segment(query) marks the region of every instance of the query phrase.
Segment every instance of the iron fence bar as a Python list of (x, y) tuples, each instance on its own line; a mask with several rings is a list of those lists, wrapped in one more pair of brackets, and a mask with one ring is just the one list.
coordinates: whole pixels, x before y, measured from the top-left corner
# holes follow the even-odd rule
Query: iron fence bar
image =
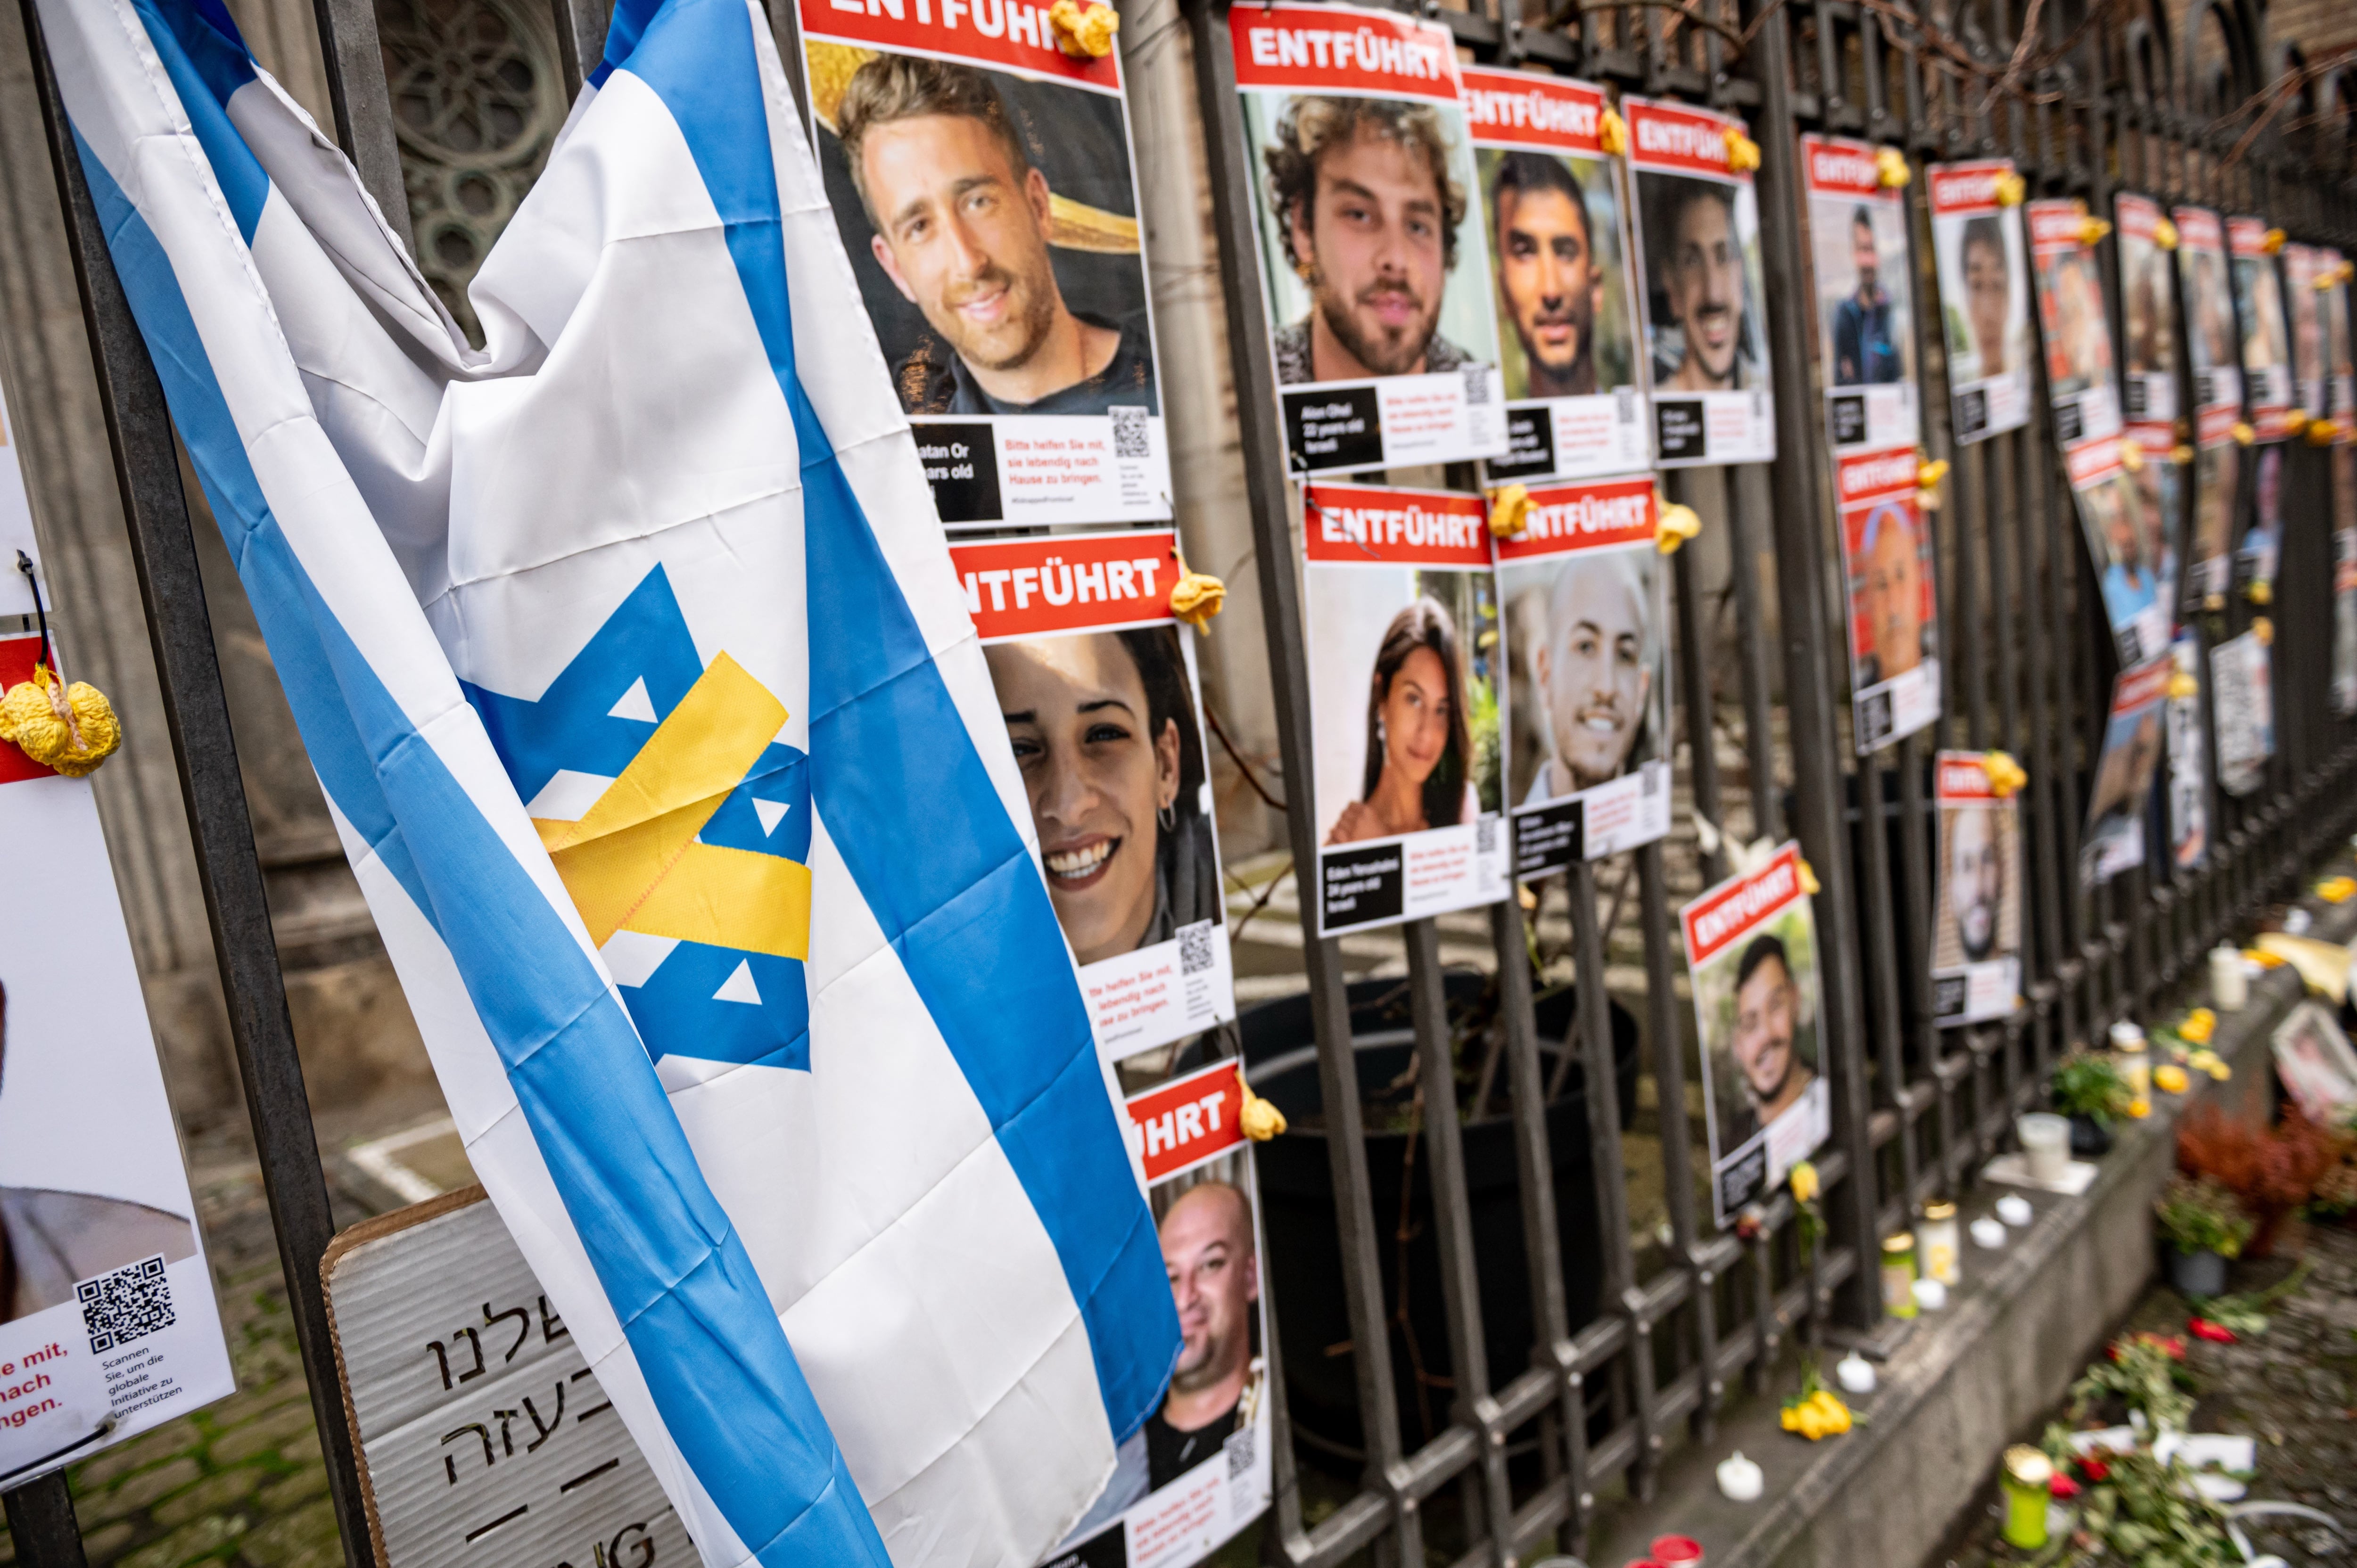
[[(1577, 984), (1577, 1012), (1603, 1268), (1602, 1295), (1606, 1311), (1622, 1316), (1635, 1339), (1631, 1359), (1642, 1361), (1650, 1353), (1649, 1326), (1642, 1316), (1635, 1282), (1620, 1123), (1617, 1064), (1608, 1000), (1594, 863), (1581, 860), (1568, 869)], [(1616, 1423), (1631, 1380), (1645, 1434), (1652, 1436), (1651, 1380), (1631, 1366), (1616, 1370), (1613, 1389)], [(1637, 1487), (1650, 1487), (1653, 1455), (1649, 1444), (1638, 1464)]]
[(61, 1468), (0, 1493), (16, 1562), (27, 1568), (87, 1568), (87, 1561), (66, 1474)]
[(356, 167), (361, 182), (404, 244), (414, 255), (416, 250), (373, 0), (312, 0), (338, 143)]
[(1771, 652), (1766, 631), (1760, 576), (1760, 514), (1765, 510), (1766, 476), (1760, 465), (1750, 465), (1724, 471), (1728, 493), (1727, 513), (1730, 525), (1730, 585), (1735, 598), (1739, 656), (1738, 661), (1745, 719), (1745, 744), (1755, 835), (1780, 843), (1785, 835), (1777, 787), (1776, 754), (1770, 681)]
[[(328, 1325), (320, 1262), (335, 1229), (320, 1162), (207, 607), (168, 409), (150, 357), (115, 270), (79, 156), (75, 155), (35, 0), (22, 0), (28, 49), (135, 568), (253, 1139), (346, 1562), (358, 1568), (371, 1562), (371, 1541)], [(71, 1515), (51, 1499), (28, 1516), (38, 1528)]]
[[(568, 99), (576, 94), (590, 72), (602, 61), (610, 14), (610, 0), (548, 0), (554, 27), (561, 71)], [(788, 77), (798, 81), (801, 75), (791, 56), (786, 61)]]
[[(1716, 828), (1727, 827), (1715, 742), (1715, 706), (1704, 639), (1704, 619), (1695, 571), (1687, 552), (1681, 550), (1670, 559), (1670, 566), (1676, 606), (1677, 650), (1689, 758), (1688, 775), (1694, 810)], [(1703, 853), (1706, 881), (1716, 883), (1726, 876), (1727, 858), (1723, 846)], [(1682, 477), (1673, 470), (1672, 500), (1683, 503), (1687, 494)]]

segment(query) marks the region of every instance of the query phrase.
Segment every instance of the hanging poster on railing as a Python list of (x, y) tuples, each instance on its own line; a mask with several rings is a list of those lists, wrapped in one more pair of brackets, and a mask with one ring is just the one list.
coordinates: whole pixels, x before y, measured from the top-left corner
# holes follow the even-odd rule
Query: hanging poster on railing
[(2227, 220), (2227, 235), (2232, 262), (2233, 293), (2242, 339), (2242, 360), (2246, 384), (2247, 416), (2260, 442), (2278, 441), (2289, 433), (2288, 415), (2295, 401), (2288, 328), (2277, 257), (2268, 249), (2269, 225), (2257, 217), (2233, 216)]
[(1142, 1428), (1118, 1449), (1114, 1474), (1086, 1517), (1046, 1563), (1073, 1568), (1184, 1568), (1207, 1557), (1265, 1512), (1273, 1496), (1273, 1455), (1265, 1351), (1270, 1331), (1261, 1284), (1263, 1251), (1251, 1146), (1239, 1127), (1243, 1090), (1237, 1062), (1229, 1058), (1127, 1097), (1127, 1135), (1141, 1155), (1164, 1260), (1185, 1337), (1165, 1400)]
[(2172, 865), (2180, 871), (2196, 870), (2207, 864), (2210, 842), (2208, 732), (2200, 683), (2201, 661), (2199, 640), (2192, 631), (2180, 629), (2171, 645), (2172, 667), (2166, 709), (2166, 738), (2169, 765), (2168, 814)]
[(2270, 650), (2266, 638), (2256, 628), (2218, 644), (2212, 651), (2212, 690), (2220, 789), (2237, 797), (2250, 796), (2265, 785), (2267, 764), (2275, 753)]
[(2330, 412), (2335, 442), (2346, 444), (2357, 440), (2357, 362), (2352, 362), (2349, 292), (2350, 262), (2338, 250), (2324, 251), (2327, 270), (2321, 294)]
[(1933, 575), (1934, 546), (1918, 499), (1918, 454), (1910, 446), (1842, 455), (1835, 463), (1852, 683), (1854, 740), (1861, 757), (1924, 727), (1939, 718), (1941, 701), (1937, 599)]
[(1192, 638), (1171, 617), (1168, 596), (1178, 570), (1169, 532), (1037, 537), (953, 545), (951, 556), (981, 640), (1032, 812), (1052, 907), (1077, 960), (1101, 1054), (1110, 1062), (1190, 1036), (1234, 1016), (1235, 1004)]
[(2285, 292), (2290, 324), (2295, 396), (2298, 409), (2312, 421), (2329, 417), (2323, 291), (2330, 286), (2325, 253), (2313, 246), (2295, 243), (2285, 245), (2282, 254)]
[(1802, 166), (1807, 205), (1828, 441), (1836, 452), (1912, 446), (1919, 440), (1912, 284), (1904, 202), (1900, 190), (1881, 184), (1877, 147), (1867, 143), (1813, 134), (1802, 137)]
[(1304, 618), (1311, 694), (1316, 826), (1320, 848), (1315, 878), (1318, 931), (1330, 935), (1496, 902), (1510, 886), (1499, 755), (1495, 585), (1485, 509), (1480, 497), (1457, 492), (1313, 484), (1304, 487)]
[(2179, 236), (2177, 265), (2186, 319), (2194, 401), (2193, 519), (2186, 568), (2188, 592), (2209, 608), (2221, 608), (2230, 582), (2232, 535), (2242, 452), (2233, 432), (2243, 413), (2243, 381), (2224, 226), (2215, 211), (2182, 205), (2173, 211)]
[(2357, 713), (2357, 446), (2338, 443), (2331, 451), (2335, 521), (2334, 535), (2334, 637), (2331, 672), (2333, 711), (2345, 716)]
[(1814, 920), (1797, 845), (1787, 843), (1762, 866), (1718, 884), (1680, 910), (1700, 1044), (1715, 1219), (1723, 1229), (1743, 1208), (1780, 1186), (1793, 1165), (1806, 1158), (1830, 1136), (1830, 1093), (1820, 1052), (1821, 990)]
[(1255, 5), (1233, 10), (1230, 21), (1284, 431), (1295, 472), (1380, 468), (1505, 456), (1507, 431), (1487, 244), (1453, 39), (1446, 27), (1394, 13), (1336, 5)]
[(1171, 485), (1120, 54), (1076, 59), (1060, 48), (1048, 6), (1014, 1), (884, 8), (800, 0), (802, 48), (816, 154), (838, 229), (947, 526), (1167, 520)]
[(1626, 97), (1643, 336), (1651, 368), (1653, 444), (1658, 466), (1682, 467), (1770, 461), (1776, 453), (1759, 214), (1751, 173), (1736, 168), (1733, 149), (1744, 128), (1737, 119), (1676, 103)]
[(2089, 889), (2146, 862), (2147, 811), (2152, 781), (2163, 747), (2163, 706), (2176, 666), (2166, 654), (2142, 665), (2123, 669), (2114, 681), (2104, 739), (2081, 840), (2079, 875), (2082, 886)]
[(2030, 289), (2020, 206), (1999, 201), (1999, 183), (2016, 173), (2011, 159), (1995, 159), (1927, 166), (1927, 188), (1952, 392), (1953, 435), (1958, 444), (1971, 444), (2025, 424), (2030, 415), (2032, 370), (2029, 319)]
[(1943, 1026), (1971, 1024), (2008, 1015), (2018, 1003), (2024, 877), (2018, 800), (1995, 789), (1985, 752), (1939, 752), (1934, 773), (1938, 841), (1937, 876), (1931, 962), (1935, 1022)]
[(2117, 435), (2122, 424), (2115, 380), (2115, 359), (2095, 247), (2090, 238), (2091, 220), (2083, 202), (2076, 199), (2047, 199), (2029, 203), (2026, 208), (2057, 442), (2065, 446)]
[(2158, 230), (2164, 219), (2161, 204), (2147, 197), (2122, 191), (2114, 197), (2125, 338), (2122, 384), (2125, 420), (2132, 431), (2156, 426), (2168, 435), (2172, 446), (2178, 414), (2176, 308), (2171, 253), (2158, 243)]
[(1507, 403), (1509, 451), (1487, 463), (1492, 479), (1576, 478), (1641, 469), (1650, 458), (1635, 340), (1636, 310), (1623, 218), (1624, 190), (1618, 160), (1599, 144), (1603, 91), (1585, 81), (1465, 65), (1460, 70), (1491, 264), (1503, 390)]
[(1667, 564), (1655, 546), (1656, 501), (1651, 476), (1534, 489), (1523, 532), (1495, 542), (1505, 719), (1505, 797), (1512, 817), (1515, 876), (1526, 881), (1663, 838), (1671, 823)]
[(2084, 439), (2065, 451), (2066, 466), (2089, 553), (2097, 574), (2104, 607), (2123, 669), (2142, 663), (2165, 653), (2174, 628), (2176, 565), (2167, 530), (2168, 513), (2159, 503), (2167, 460), (2167, 447), (2155, 458), (2132, 436)]
[[(235, 1385), (180, 1146), (90, 779), (63, 777), (0, 740), (0, 840), (9, 844), (9, 897), (0, 900), (0, 1477), (11, 1487), (229, 1396)], [(19, 550), (40, 567), (6, 409), (0, 405), (0, 692), (33, 678), (37, 664), (58, 669), (55, 641), (44, 642), (28, 582), (16, 568)]]
[(2282, 498), (2284, 447), (2279, 442), (2262, 446), (2256, 455), (2252, 517), (2237, 550), (2237, 575), (2245, 594), (2261, 603), (2270, 599), (2278, 567), (2283, 530)]

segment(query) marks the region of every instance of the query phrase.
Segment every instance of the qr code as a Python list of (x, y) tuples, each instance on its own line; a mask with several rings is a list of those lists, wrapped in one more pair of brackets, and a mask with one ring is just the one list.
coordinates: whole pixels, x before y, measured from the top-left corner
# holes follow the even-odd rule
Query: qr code
[(1667, 771), (1666, 766), (1657, 761), (1645, 763), (1641, 769), (1641, 798), (1650, 800), (1658, 796), (1663, 778)]
[(1179, 944), (1182, 976), (1202, 973), (1212, 970), (1215, 961), (1211, 920), (1206, 919), (1178, 929), (1177, 936)]
[(1468, 406), (1486, 405), (1490, 401), (1491, 378), (1493, 369), (1484, 363), (1467, 366), (1462, 372), (1464, 381), (1464, 401)]
[(1497, 836), (1500, 819), (1495, 813), (1484, 813), (1477, 818), (1477, 854), (1486, 855), (1494, 853), (1497, 847)]
[(160, 1254), (78, 1283), (75, 1288), (93, 1355), (134, 1342), (173, 1326), (176, 1318), (164, 1256)]
[(1115, 456), (1117, 459), (1146, 459), (1151, 456), (1147, 407), (1141, 406), (1115, 406), (1109, 409)]
[(1231, 1482), (1240, 1480), (1250, 1473), (1254, 1463), (1256, 1444), (1256, 1428), (1250, 1423), (1239, 1426), (1226, 1440), (1224, 1449), (1227, 1460), (1227, 1475)]
[(1616, 422), (1624, 425), (1635, 424), (1637, 418), (1637, 392), (1635, 387), (1622, 387), (1614, 390)]

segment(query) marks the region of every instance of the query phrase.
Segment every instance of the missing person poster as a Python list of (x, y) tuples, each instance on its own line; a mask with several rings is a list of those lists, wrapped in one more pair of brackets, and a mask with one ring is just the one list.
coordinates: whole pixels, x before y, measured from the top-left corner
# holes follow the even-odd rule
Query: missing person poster
[(1493, 903), (1508, 891), (1508, 854), (1501, 817), (1495, 585), (1482, 499), (1458, 492), (1314, 484), (1304, 487), (1305, 626), (1311, 685), (1318, 931), (1329, 935)]
[(1756, 871), (1720, 883), (1681, 909), (1700, 1044), (1715, 1219), (1723, 1229), (1747, 1206), (1780, 1186), (1793, 1165), (1806, 1158), (1830, 1136), (1830, 1094), (1820, 1053), (1821, 989), (1812, 905), (1802, 885), (1799, 847), (1789, 843)]
[(2326, 253), (2315, 247), (2296, 243), (2285, 245), (2282, 253), (2285, 291), (2290, 323), (2294, 384), (2297, 404), (2312, 421), (2329, 416), (2323, 291), (2330, 287)]
[(2081, 841), (2080, 876), (2082, 886), (2090, 889), (2146, 863), (2146, 823), (2150, 788), (2163, 746), (2163, 705), (2176, 668), (2172, 658), (2163, 656), (2140, 666), (2123, 670), (2115, 679), (2104, 739)]
[(2166, 505), (2175, 491), (2172, 482), (2164, 495), (2162, 468), (2175, 469), (2165, 450), (2153, 456), (2133, 437), (2083, 439), (2065, 451), (2066, 466), (2087, 546), (2097, 574), (2104, 611), (2124, 669), (2161, 656), (2174, 631), (2175, 561), (2168, 538)]
[(1939, 873), (1931, 961), (1935, 1022), (1942, 1026), (1966, 1025), (2003, 1016), (2014, 1009), (2019, 995), (2023, 872), (2018, 801), (2014, 796), (1999, 796), (1991, 780), (1985, 753), (1942, 751), (1935, 763)]
[(2289, 330), (2277, 259), (2266, 246), (2269, 227), (2262, 218), (2232, 215), (2226, 222), (2235, 306), (2242, 338), (2242, 361), (2246, 385), (2248, 417), (2260, 442), (2278, 441), (2289, 433), (2288, 415), (2294, 402)]
[(1491, 479), (1576, 478), (1639, 470), (1650, 460), (1635, 343), (1636, 306), (1623, 217), (1625, 190), (1618, 158), (1605, 154), (1598, 139), (1603, 91), (1585, 81), (1466, 65), (1459, 70), (1491, 263), (1503, 391), (1508, 405), (1509, 451), (1487, 463)]
[(1171, 617), (1167, 597), (1178, 571), (1168, 531), (1039, 537), (953, 545), (951, 555), (981, 639), (1031, 809), (1051, 901), (1078, 962), (1101, 1053), (1109, 1062), (1193, 1035), (1236, 1015), (1193, 640)]
[(2028, 424), (2031, 403), (2029, 271), (2020, 206), (2000, 203), (1996, 188), (2016, 170), (2009, 158), (1928, 166), (1927, 190), (1952, 392), (1953, 433), (1958, 444), (1970, 444)]
[(1046, 1561), (1053, 1568), (1183, 1568), (1210, 1555), (1262, 1514), (1273, 1497), (1273, 1469), (1265, 1348), (1270, 1331), (1261, 1284), (1262, 1236), (1250, 1144), (1238, 1124), (1243, 1099), (1238, 1063), (1231, 1058), (1131, 1095), (1125, 1104), (1127, 1134), (1141, 1161), (1184, 1338), (1165, 1402), (1118, 1450), (1114, 1475), (1081, 1524)]
[(1855, 743), (1862, 757), (1933, 723), (1942, 712), (1936, 596), (1933, 576), (1934, 546), (1918, 499), (1918, 456), (1912, 445), (1883, 450), (1857, 452), (1836, 457), (1835, 469), (1848, 619)]
[(2251, 584), (2263, 583), (2272, 586), (2277, 574), (2283, 533), (2282, 489), (2285, 447), (2279, 443), (2271, 443), (2260, 447), (2256, 453), (2252, 515), (2237, 550), (2237, 575), (2247, 592)]
[(2357, 441), (2357, 362), (2352, 362), (2349, 292), (2350, 264), (2340, 251), (2325, 251), (2326, 273), (2321, 295), (2330, 412), (2335, 442), (2345, 444)]
[(1453, 39), (1445, 27), (1394, 13), (1335, 5), (1250, 5), (1229, 16), (1243, 125), (1251, 156), (1257, 246), (1265, 283), (1281, 411), (1291, 466), (1297, 472), (1378, 468), (1505, 456), (1507, 430), (1487, 244)]
[(1665, 837), (1671, 824), (1667, 564), (1655, 546), (1656, 501), (1650, 475), (1533, 489), (1525, 531), (1495, 542), (1501, 655), (1507, 672), (1504, 799), (1511, 804), (1515, 876), (1532, 879)]
[(2269, 645), (2255, 629), (2218, 644), (2212, 650), (2212, 693), (2220, 789), (2239, 798), (2253, 794), (2263, 786), (2275, 748)]
[(2125, 418), (2131, 429), (2155, 425), (2172, 433), (2178, 417), (2176, 317), (2173, 267), (2169, 252), (2159, 245), (2156, 237), (2164, 214), (2160, 204), (2148, 197), (2122, 191), (2115, 199), (2125, 338), (2122, 382)]
[(2086, 238), (2089, 217), (2084, 202), (2074, 199), (2033, 201), (2026, 208), (2057, 443), (2065, 446), (2117, 435), (2122, 423), (2115, 380), (2115, 360), (2095, 246)]
[[(8, 897), (0, 899), (0, 1477), (13, 1487), (230, 1395), (235, 1386), (189, 1185), (90, 779), (61, 777), (0, 740), (0, 838), (9, 844)], [(56, 654), (32, 625), (30, 594), (14, 562), (38, 557), (5, 407), (0, 407), (0, 559), (10, 563), (0, 607), (0, 690), (32, 678), (37, 662), (56, 669)]]
[(2194, 402), (2193, 514), (2187, 564), (2188, 591), (2207, 607), (2221, 608), (2231, 580), (2231, 550), (2241, 450), (2232, 433), (2243, 412), (2243, 380), (2224, 225), (2214, 210), (2182, 205), (2173, 212), (2179, 237), (2176, 261), (2186, 320)]
[(1635, 192), (1636, 246), (1644, 346), (1651, 361), (1652, 429), (1657, 465), (1681, 467), (1772, 461), (1776, 454), (1759, 217), (1752, 175), (1734, 169), (1728, 139), (1742, 133), (1742, 122), (1718, 113), (1631, 96), (1621, 101), (1629, 126), (1631, 175)]
[(1882, 186), (1873, 144), (1812, 134), (1801, 138), (1829, 443), (1836, 452), (1914, 446), (1919, 437), (1912, 290), (1905, 209), (1900, 190)]
[(1079, 61), (1059, 48), (1046, 5), (998, 0), (864, 7), (836, 0), (800, 0), (801, 30), (816, 154), (837, 225), (947, 526), (1167, 520), (1171, 489), (1130, 137), (1118, 52)]
[(2172, 865), (2180, 871), (2197, 870), (2207, 864), (2210, 845), (2208, 730), (2200, 682), (2201, 662), (2199, 639), (2190, 630), (2180, 630), (2172, 644), (2172, 669), (2166, 710), (2166, 737), (2169, 765), (2168, 813)]
[(2357, 713), (2357, 446), (2339, 443), (2331, 451), (2335, 521), (2334, 535), (2334, 637), (2331, 670), (2333, 711), (2345, 716)]

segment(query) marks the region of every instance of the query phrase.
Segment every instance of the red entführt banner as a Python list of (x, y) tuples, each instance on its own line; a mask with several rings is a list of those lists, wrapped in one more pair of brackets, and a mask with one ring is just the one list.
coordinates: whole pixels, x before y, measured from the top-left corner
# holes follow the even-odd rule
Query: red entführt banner
[(1937, 800), (1942, 802), (1977, 800), (1995, 800), (1997, 797), (1980, 753), (1943, 753), (1938, 757), (1935, 791)]
[(1879, 178), (1876, 147), (1868, 143), (1813, 134), (1803, 137), (1804, 181), (1812, 193), (1873, 198), (1886, 194)]
[(1683, 911), (1683, 923), (1690, 967), (1698, 967), (1741, 939), (1753, 929), (1803, 895), (1800, 876), (1800, 854), (1796, 844), (1787, 843), (1760, 869), (1722, 884)]
[(1485, 568), (1491, 564), (1485, 503), (1480, 497), (1465, 493), (1383, 487), (1314, 485), (1305, 486), (1304, 541), (1309, 561), (1323, 563)]
[(1497, 540), (1495, 549), (1500, 561), (1511, 561), (1654, 541), (1657, 522), (1655, 490), (1650, 476), (1534, 488), (1524, 530), (1515, 536)]
[(1168, 596), (1178, 576), (1174, 534), (1168, 529), (1131, 532), (1041, 537), (952, 545), (951, 557), (979, 636), (984, 642), (1171, 622)]
[(1239, 1124), (1243, 1090), (1237, 1060), (1225, 1059), (1177, 1080), (1129, 1098), (1125, 1108), (1139, 1139), (1146, 1181), (1151, 1185), (1218, 1156), (1246, 1141)]
[(1239, 5), (1229, 14), (1237, 84), (1242, 89), (1283, 89), (1430, 99), (1456, 103), (1459, 96), (1459, 76), (1453, 38), (1445, 27), (1397, 14), (1338, 5)]
[(1578, 81), (1484, 67), (1461, 66), (1462, 93), (1471, 138), (1477, 145), (1525, 147), (1600, 156), (1599, 124), (1605, 97), (1599, 88)]
[(1932, 213), (1936, 217), (1981, 215), (1995, 212), (1999, 207), (1996, 191), (2000, 177), (2015, 172), (2012, 162), (2005, 158), (1935, 166), (1930, 169), (1928, 189)]
[[(1049, 20), (1049, 4), (1016, 0), (800, 0), (801, 27), (806, 38), (850, 40), (900, 53), (935, 56), (1013, 70), (1110, 92), (1121, 86), (1117, 52), (1082, 60), (1070, 57), (1058, 45)], [(1085, 10), (1102, 0), (1081, 0)]]
[(1708, 176), (1750, 183), (1750, 173), (1736, 174), (1731, 167), (1726, 133), (1743, 129), (1740, 120), (1681, 104), (1626, 96), (1621, 102), (1630, 128), (1630, 162), (1633, 168)]

